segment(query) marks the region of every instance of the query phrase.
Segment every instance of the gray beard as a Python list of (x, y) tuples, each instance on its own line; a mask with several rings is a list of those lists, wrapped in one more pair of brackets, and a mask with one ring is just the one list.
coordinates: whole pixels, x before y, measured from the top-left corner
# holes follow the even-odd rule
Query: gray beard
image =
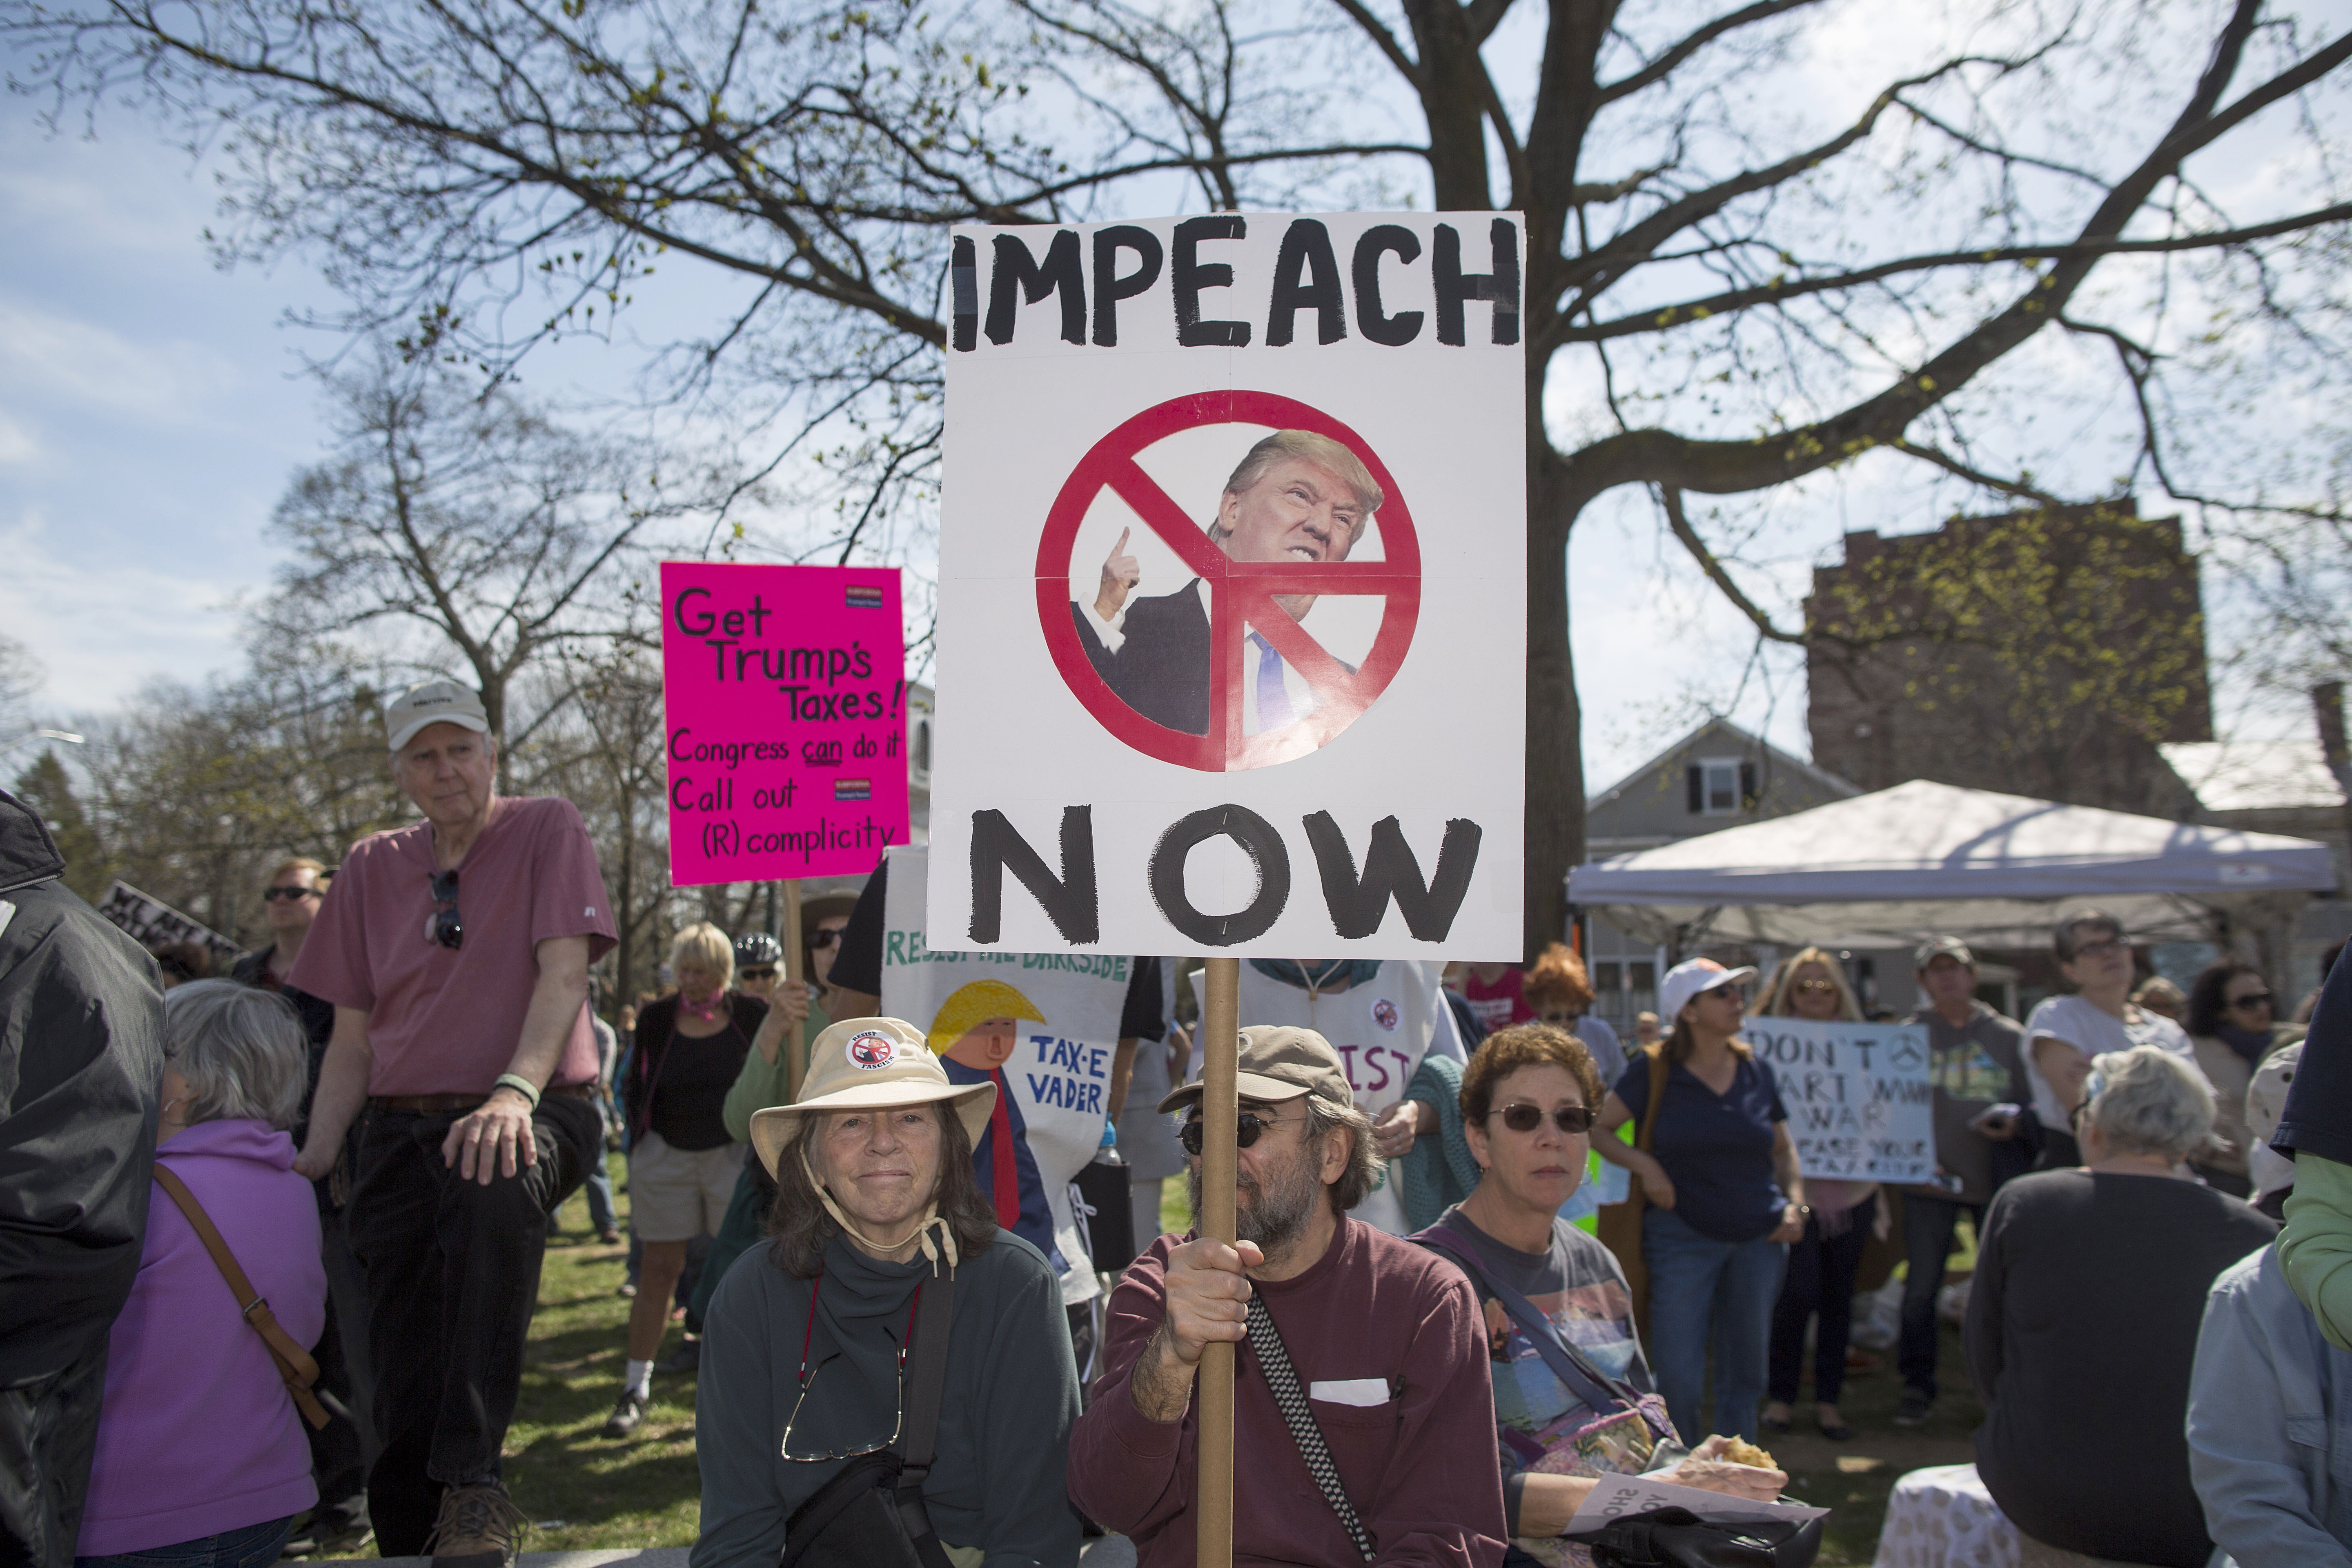
[[(1237, 1229), (1239, 1239), (1254, 1242), (1269, 1259), (1296, 1241), (1305, 1229), (1324, 1185), (1318, 1178), (1319, 1146), (1310, 1142), (1267, 1188), (1244, 1175), (1237, 1176)], [(1197, 1225), (1202, 1207), (1201, 1167), (1194, 1165), (1187, 1174), (1188, 1193)]]

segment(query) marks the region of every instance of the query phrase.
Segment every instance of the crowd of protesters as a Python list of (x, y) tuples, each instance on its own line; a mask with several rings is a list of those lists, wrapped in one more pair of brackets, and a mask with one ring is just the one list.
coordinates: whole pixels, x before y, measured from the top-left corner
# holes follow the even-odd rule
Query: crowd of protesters
[[(1209, 1345), (1234, 1344), (1237, 1563), (1587, 1563), (1570, 1523), (1607, 1476), (1632, 1473), (1755, 1504), (1789, 1481), (1752, 1443), (1795, 1427), (1810, 1347), (1812, 1426), (1833, 1442), (1854, 1433), (1841, 1407), (1857, 1282), (1873, 1246), (1902, 1262), (1897, 1425), (1925, 1423), (1937, 1401), (1939, 1289), (1962, 1226), (1976, 1235), (1963, 1342), (1983, 1412), (1973, 1477), (2010, 1526), (2043, 1547), (2134, 1564), (2352, 1563), (2352, 964), (2327, 970), (2305, 1037), (2256, 965), (2225, 955), (2182, 990), (2141, 982), (2128, 931), (2095, 910), (2060, 919), (2051, 953), (2068, 987), (2016, 1022), (1985, 1004), (1969, 943), (1931, 934), (1913, 955), (1935, 1111), (1934, 1180), (1904, 1188), (1804, 1175), (1778, 1074), (1745, 1040), (1750, 1016), (1832, 1026), (1864, 1017), (1841, 955), (1806, 947), (1768, 977), (1703, 955), (1674, 965), (1621, 1041), (1573, 951), (1465, 967), (1427, 999), (1418, 1065), (1370, 1106), (1318, 1021), (1387, 1002), (1393, 964), (1260, 960), (1239, 1043), (1238, 1241), (1160, 1233), (1162, 1183), (1181, 1174), (1201, 1210), (1202, 1084), (1171, 964), (1135, 963), (1105, 1121), (1127, 1151), (1136, 1257), (1107, 1270), (1058, 1247), (1004, 1075), (880, 1010), (882, 877), (803, 906), (798, 984), (774, 936), (688, 925), (665, 955), (668, 989), (598, 1017), (591, 979), (616, 931), (589, 837), (569, 802), (496, 794), (497, 741), (473, 691), (429, 680), (386, 705), (391, 768), (422, 819), (354, 845), (338, 868), (289, 858), (263, 889), (272, 941), (216, 979), (202, 946), (143, 952), (61, 889), (58, 853), (38, 819), (0, 794), (0, 1562), (237, 1568), (358, 1550), (506, 1568), (528, 1529), (500, 1473), (547, 1240), (561, 1205), (583, 1187), (599, 1242), (632, 1241), (635, 1288), (609, 1439), (636, 1431), (659, 1367), (696, 1371), (702, 1568), (753, 1568), (815, 1542), (835, 1561), (1073, 1563), (1087, 1529), (1122, 1532), (1153, 1568), (1194, 1560), (1201, 1439), (1196, 1384)], [(606, 1156), (626, 1156), (625, 1212)]]

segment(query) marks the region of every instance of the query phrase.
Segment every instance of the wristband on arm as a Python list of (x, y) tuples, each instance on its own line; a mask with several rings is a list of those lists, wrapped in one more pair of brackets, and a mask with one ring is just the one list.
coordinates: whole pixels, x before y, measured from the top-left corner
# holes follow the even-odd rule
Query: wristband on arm
[(541, 1090), (526, 1078), (519, 1074), (509, 1072), (500, 1075), (494, 1082), (494, 1090), (499, 1088), (511, 1089), (523, 1096), (529, 1103), (530, 1109), (535, 1111), (541, 1103)]

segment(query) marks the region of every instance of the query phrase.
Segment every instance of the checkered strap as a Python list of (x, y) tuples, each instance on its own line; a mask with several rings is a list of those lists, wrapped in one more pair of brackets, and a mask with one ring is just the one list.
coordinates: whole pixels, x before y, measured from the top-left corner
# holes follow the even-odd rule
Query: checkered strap
[(1323, 1436), (1289, 1360), (1284, 1343), (1261, 1296), (1252, 1295), (1247, 1310), (1247, 1331), (1253, 1352), (1297, 1446), (1317, 1484), (1349, 1534), (1361, 1558), (1368, 1563), (1375, 1558), (1374, 1549), (1345, 1492)]

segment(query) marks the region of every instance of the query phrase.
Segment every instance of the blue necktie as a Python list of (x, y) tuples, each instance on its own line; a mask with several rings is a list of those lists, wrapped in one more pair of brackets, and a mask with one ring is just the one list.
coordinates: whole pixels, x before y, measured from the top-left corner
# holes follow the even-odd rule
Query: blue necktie
[(1282, 677), (1283, 666), (1280, 658), (1260, 634), (1251, 631), (1247, 637), (1259, 651), (1256, 688), (1258, 729), (1260, 732), (1267, 732), (1289, 724), (1294, 717)]

